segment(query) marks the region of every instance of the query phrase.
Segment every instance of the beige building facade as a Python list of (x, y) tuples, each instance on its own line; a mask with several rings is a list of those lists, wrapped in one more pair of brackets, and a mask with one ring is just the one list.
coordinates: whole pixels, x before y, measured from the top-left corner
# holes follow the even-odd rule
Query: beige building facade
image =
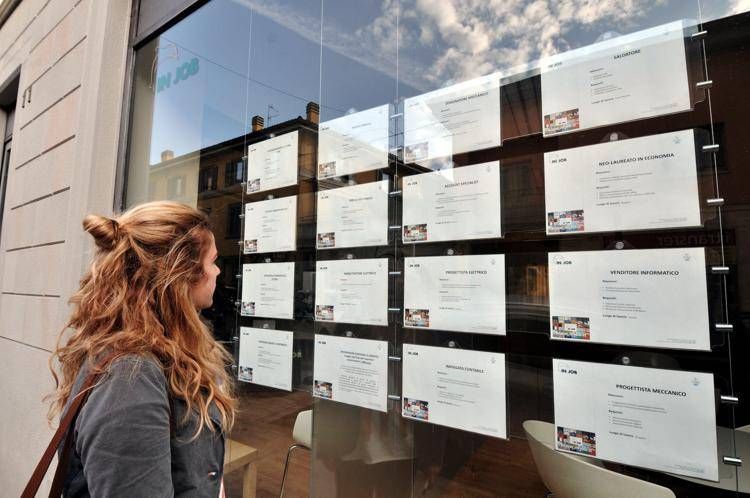
[[(3, 394), (0, 409), (0, 482), (5, 496), (18, 496), (51, 435), (42, 398), (54, 388), (46, 365), (69, 310), (67, 302), (91, 254), (91, 246), (79, 223), (87, 212), (112, 213), (131, 8), (130, 2), (115, 0), (28, 0), (17, 2), (5, 0), (0, 9), (7, 17), (0, 27), (0, 86), (18, 85), (3, 216), (0, 255), (0, 390)], [(10, 112), (0, 110), (0, 129), (5, 129)]]

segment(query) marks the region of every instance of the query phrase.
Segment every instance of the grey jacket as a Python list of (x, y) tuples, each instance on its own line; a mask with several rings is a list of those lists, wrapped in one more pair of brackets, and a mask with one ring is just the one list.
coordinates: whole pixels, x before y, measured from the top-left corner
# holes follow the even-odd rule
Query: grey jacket
[[(155, 359), (137, 356), (126, 356), (115, 361), (108, 372), (93, 389), (75, 424), (74, 452), (67, 474), (64, 497), (208, 497), (215, 498), (219, 496), (224, 456), (224, 434), (220, 431), (213, 432), (205, 427), (197, 439), (191, 441), (199, 419), (194, 415), (184, 424), (180, 423), (186, 411), (186, 405), (182, 400), (173, 398), (170, 429), (170, 407), (166, 379), (160, 366)], [(87, 374), (83, 367), (74, 385), (73, 394), (77, 393)], [(211, 416), (218, 426), (220, 422), (218, 410), (212, 405)]]

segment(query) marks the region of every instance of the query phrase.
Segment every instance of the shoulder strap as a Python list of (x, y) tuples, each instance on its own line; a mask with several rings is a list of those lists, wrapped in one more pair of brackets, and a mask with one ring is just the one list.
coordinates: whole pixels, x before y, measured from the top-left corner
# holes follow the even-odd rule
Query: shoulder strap
[[(91, 391), (91, 387), (97, 382), (101, 374), (92, 373), (87, 376), (77, 395), (73, 399), (59, 426), (22, 493), (20, 498), (34, 498), (50, 466), (56, 451), (66, 436), (65, 445), (59, 461), (49, 496), (57, 498), (61, 497), (64, 480), (72, 450), (73, 431), (68, 431), (74, 424)], [(101, 364), (106, 364), (113, 355), (109, 355)]]

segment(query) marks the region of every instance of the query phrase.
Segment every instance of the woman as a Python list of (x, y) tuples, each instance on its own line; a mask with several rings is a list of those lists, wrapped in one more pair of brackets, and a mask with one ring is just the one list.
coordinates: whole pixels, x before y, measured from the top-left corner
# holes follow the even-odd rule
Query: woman
[(215, 264), (217, 251), (206, 214), (175, 202), (151, 202), (134, 208), (115, 219), (89, 215), (83, 222), (84, 229), (94, 237), (98, 249), (88, 273), (83, 277), (79, 290), (70, 301), (75, 307), (66, 328), (74, 329), (66, 343), (52, 354), (61, 376), (52, 371), (57, 382), (50, 417), (64, 411), (90, 372), (105, 372), (93, 388), (75, 423), (73, 448), (64, 488), (65, 497), (164, 497), (169, 496), (216, 497), (220, 494), (224, 453), (224, 434), (233, 426), (236, 402), (230, 388), (232, 384), (225, 368), (231, 359), (200, 319), (199, 310), (210, 307), (219, 269)]

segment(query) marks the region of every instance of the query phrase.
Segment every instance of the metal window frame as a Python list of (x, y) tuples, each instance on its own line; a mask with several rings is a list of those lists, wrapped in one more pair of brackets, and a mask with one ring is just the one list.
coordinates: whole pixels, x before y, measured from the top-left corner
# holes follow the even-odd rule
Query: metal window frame
[(125, 77), (121, 107), (120, 127), (118, 137), (118, 148), (116, 165), (115, 184), (113, 199), (113, 208), (115, 213), (123, 211), (126, 205), (128, 165), (129, 159), (129, 145), (130, 131), (132, 124), (132, 104), (134, 81), (136, 51), (144, 45), (209, 2), (211, 0), (158, 0), (173, 2), (175, 6), (164, 16), (142, 33), (137, 33), (140, 19), (140, 5), (143, 0), (132, 0), (130, 26), (126, 60)]

